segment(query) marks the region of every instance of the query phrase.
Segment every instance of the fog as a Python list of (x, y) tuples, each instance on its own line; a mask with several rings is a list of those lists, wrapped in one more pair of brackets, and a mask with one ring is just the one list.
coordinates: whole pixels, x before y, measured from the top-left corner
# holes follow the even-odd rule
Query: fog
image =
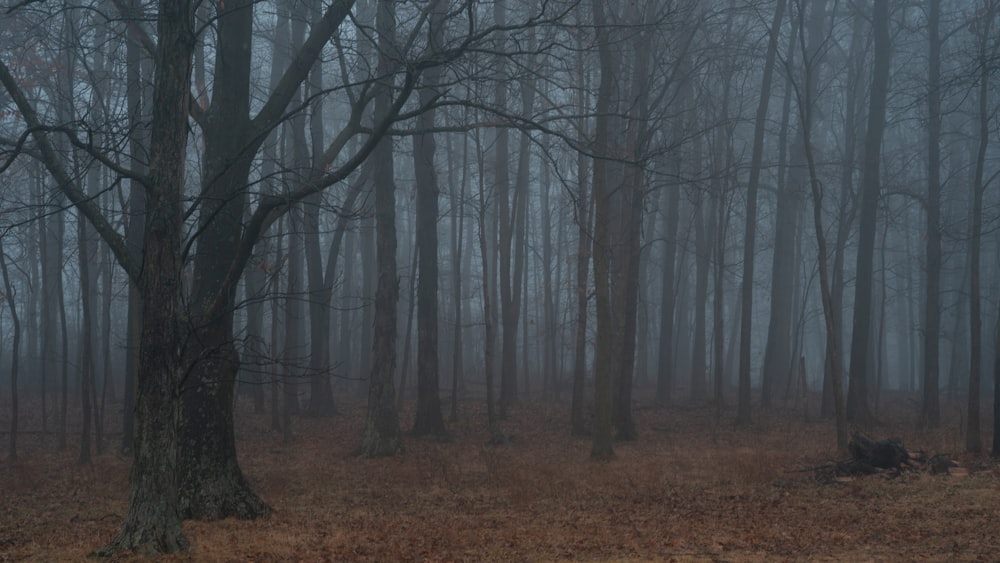
[(913, 3), (824, 0), (528, 0), (144, 2), (116, 1), (8, 2), (0, 26), (0, 305), (0, 400), (12, 459), (25, 432), (39, 433), (56, 449), (79, 444), (81, 461), (108, 450), (133, 452), (139, 471), (119, 547), (133, 549), (140, 540), (142, 502), (165, 502), (154, 489), (158, 471), (177, 471), (180, 495), (168, 504), (181, 518), (229, 517), (223, 498), (237, 498), (241, 518), (269, 512), (240, 473), (233, 435), (234, 401), (243, 401), (289, 443), (302, 417), (329, 417), (344, 403), (366, 405), (358, 453), (380, 457), (400, 450), (403, 432), (446, 437), (467, 401), (487, 404), (484, 437), (502, 444), (511, 409), (539, 400), (560, 406), (574, 433), (591, 435), (593, 458), (612, 457), (617, 442), (637, 440), (635, 408), (712, 405), (718, 419), (749, 428), (760, 414), (790, 409), (837, 421), (829, 446), (846, 447), (848, 425), (871, 428), (887, 403), (907, 403), (913, 426), (936, 428), (951, 415), (941, 402), (960, 401), (966, 450), (985, 447), (979, 424), (1000, 421), (981, 412), (1000, 378), (1000, 190), (1000, 1), (933, 0)]

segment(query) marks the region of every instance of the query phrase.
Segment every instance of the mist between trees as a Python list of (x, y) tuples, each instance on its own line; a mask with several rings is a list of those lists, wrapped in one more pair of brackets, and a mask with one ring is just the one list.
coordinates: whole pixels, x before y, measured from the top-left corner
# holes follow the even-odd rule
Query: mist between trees
[[(635, 402), (714, 404), (717, 414), (749, 428), (758, 409), (801, 407), (838, 422), (830, 447), (846, 447), (847, 425), (870, 426), (889, 397), (913, 397), (913, 424), (932, 429), (941, 423), (940, 397), (967, 397), (966, 449), (980, 451), (981, 398), (1000, 393), (998, 194), (1000, 127), (1000, 5), (999, 1), (653, 0), (191, 1), (108, 0), (54, 3), (6, 1), (0, 27), (0, 260), (3, 276), (0, 339), (11, 459), (26, 432), (39, 433), (60, 449), (78, 432), (81, 462), (112, 448), (133, 455), (130, 504), (121, 533), (104, 551), (173, 552), (187, 548), (181, 519), (257, 518), (272, 509), (252, 491), (237, 463), (232, 414), (239, 393), (289, 441), (297, 416), (333, 416), (340, 401), (365, 401), (368, 417), (356, 451), (365, 456), (393, 455), (410, 434), (446, 436), (464, 397), (487, 402), (486, 440), (504, 443), (503, 420), (529, 397), (563, 401), (574, 433), (591, 435), (593, 459), (611, 458), (616, 440), (639, 440), (632, 417)], [(19, 395), (39, 398), (41, 428), (19, 428)], [(122, 434), (108, 435), (103, 425), (124, 413)], [(402, 404), (416, 402), (414, 420), (399, 420)], [(82, 426), (68, 427), (68, 410), (82, 412)]]

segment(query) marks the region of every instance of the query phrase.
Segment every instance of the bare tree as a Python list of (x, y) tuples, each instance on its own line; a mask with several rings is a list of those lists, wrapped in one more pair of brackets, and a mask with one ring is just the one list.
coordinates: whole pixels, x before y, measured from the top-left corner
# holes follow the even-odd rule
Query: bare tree
[(850, 375), (847, 405), (847, 416), (850, 421), (865, 425), (873, 421), (869, 403), (868, 385), (870, 377), (869, 362), (872, 323), (871, 315), (872, 309), (873, 259), (880, 184), (882, 143), (884, 133), (891, 51), (891, 38), (889, 32), (889, 9), (888, 0), (874, 0), (872, 21), (874, 40), (874, 60), (862, 173), (861, 198), (854, 312), (851, 344)]
[(737, 424), (741, 426), (748, 426), (751, 422), (751, 391), (750, 368), (754, 262), (754, 254), (757, 220), (757, 199), (762, 163), (765, 125), (771, 92), (773, 70), (777, 53), (777, 43), (786, 5), (786, 0), (777, 0), (769, 31), (769, 37), (761, 85), (761, 92), (755, 119), (753, 149), (750, 166), (750, 175), (747, 186), (747, 208), (744, 235), (743, 274), (741, 294), (741, 315), (739, 359), (739, 382)]

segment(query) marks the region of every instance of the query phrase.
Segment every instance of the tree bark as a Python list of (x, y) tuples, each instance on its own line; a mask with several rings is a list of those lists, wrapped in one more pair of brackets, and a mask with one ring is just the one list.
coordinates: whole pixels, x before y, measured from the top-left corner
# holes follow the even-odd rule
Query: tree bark
[[(233, 312), (235, 308), (235, 285), (222, 287), (240, 239), (246, 198), (246, 186), (254, 151), (247, 150), (243, 139), (250, 133), (249, 98), (250, 35), (253, 17), (252, 0), (233, 0), (218, 19), (218, 44), (216, 56), (215, 88), (206, 116), (203, 181), (205, 197), (199, 202), (198, 241), (194, 262), (191, 301), (195, 334), (187, 351), (192, 372), (185, 385), (183, 397), (180, 467), (181, 510), (184, 518), (212, 520), (233, 516), (246, 519), (268, 514), (270, 510), (250, 488), (237, 462), (232, 421), (234, 389), (239, 363), (233, 335)], [(221, 299), (222, 306), (213, 311), (216, 301)]]
[[(395, 372), (398, 289), (396, 261), (395, 193), (392, 139), (381, 139), (371, 156), (377, 164), (373, 173), (375, 192), (376, 257), (378, 277), (375, 298), (375, 314), (371, 368), (365, 426), (357, 453), (369, 457), (393, 456), (401, 447), (399, 417), (395, 405), (393, 377)], [(395, 42), (395, 13), (394, 0), (378, 0), (376, 22), (379, 44), (379, 63), (380, 75), (384, 76), (393, 63), (389, 58)], [(382, 121), (390, 111), (392, 82), (391, 78), (378, 81), (377, 86), (380, 90), (375, 99), (376, 122)]]
[(160, 2), (157, 30), (158, 42), (154, 80), (147, 211), (143, 241), (144, 266), (139, 281), (143, 299), (137, 387), (135, 448), (130, 481), (129, 507), (121, 532), (102, 552), (133, 551), (142, 554), (171, 553), (187, 550), (188, 544), (182, 530), (178, 491), (179, 399), (184, 364), (177, 346), (183, 316), (181, 239), (183, 227), (181, 205), (188, 127), (187, 121), (193, 46), (193, 6), (190, 0)]

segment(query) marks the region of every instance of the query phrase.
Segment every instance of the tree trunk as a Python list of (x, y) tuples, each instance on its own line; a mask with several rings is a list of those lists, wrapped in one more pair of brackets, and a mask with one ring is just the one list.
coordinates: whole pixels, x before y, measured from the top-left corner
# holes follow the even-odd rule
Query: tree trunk
[(94, 383), (93, 341), (92, 336), (97, 332), (93, 317), (94, 277), (91, 271), (92, 248), (87, 239), (87, 230), (85, 222), (81, 218), (77, 220), (78, 252), (81, 292), (82, 324), (80, 334), (80, 360), (79, 369), (81, 386), (80, 391), (82, 412), (81, 439), (79, 454), (79, 463), (88, 464), (91, 459), (91, 430), (94, 406), (91, 400), (91, 387)]
[(933, 429), (940, 425), (939, 385), (940, 355), (940, 291), (942, 262), (940, 218), (941, 184), (940, 142), (941, 138), (941, 77), (940, 0), (930, 0), (928, 17), (929, 55), (927, 104), (928, 108), (928, 144), (927, 179), (928, 185), (927, 200), (925, 205), (927, 229), (926, 246), (926, 298), (923, 334), (924, 343), (923, 374), (923, 399), (919, 422), (920, 428)]
[[(618, 225), (622, 245), (618, 253), (623, 258), (619, 274), (612, 278), (612, 290), (621, 329), (617, 336), (620, 340), (620, 356), (613, 362), (621, 368), (618, 372), (614, 414), (618, 440), (633, 441), (638, 437), (632, 412), (633, 383), (635, 372), (637, 317), (642, 229), (645, 189), (644, 170), (634, 162), (644, 161), (649, 107), (649, 82), (652, 34), (649, 30), (637, 35), (633, 42), (635, 58), (631, 87), (633, 106), (629, 111), (625, 141), (626, 157), (631, 161), (624, 164), (620, 223)], [(626, 18), (639, 26), (646, 23), (633, 6), (627, 10)]]
[(664, 247), (661, 297), (659, 349), (656, 401), (662, 405), (668, 404), (671, 398), (674, 375), (675, 360), (673, 351), (675, 306), (675, 279), (678, 230), (680, 219), (680, 195), (681, 187), (677, 185), (670, 185), (665, 188), (664, 196), (666, 211), (664, 219)]
[[(319, 213), (322, 200), (318, 193), (308, 199), (302, 209), (304, 222), (303, 247), (306, 262), (309, 299), (309, 378), (310, 390), (307, 414), (313, 417), (329, 417), (336, 413), (330, 379), (330, 343), (332, 280), (325, 275), (320, 248), (320, 226)], [(323, 114), (321, 106), (314, 105), (310, 118), (311, 145), (313, 150), (311, 176), (316, 174), (316, 167), (320, 165), (323, 147)], [(322, 89), (322, 63), (314, 64), (307, 97), (317, 97), (315, 104), (320, 103), (318, 94)], [(332, 250), (328, 259), (335, 260), (336, 252)]]
[(284, 314), (285, 336), (282, 355), (283, 371), (282, 387), (283, 395), (283, 404), (282, 439), (285, 444), (289, 444), (293, 439), (292, 418), (300, 413), (298, 394), (299, 381), (302, 376), (304, 341), (301, 297), (303, 289), (302, 279), (303, 269), (303, 255), (300, 225), (301, 221), (301, 209), (293, 208), (287, 213), (289, 229), (286, 234), (288, 251), (286, 266), (286, 290), (284, 296)]
[[(859, 86), (863, 81), (865, 39), (862, 28), (863, 20), (860, 11), (854, 10), (849, 58), (853, 63), (848, 65), (846, 80), (845, 109), (845, 118), (843, 126), (844, 147), (837, 221), (837, 232), (830, 275), (831, 303), (835, 326), (839, 328), (834, 341), (838, 350), (843, 350), (843, 295), (845, 287), (844, 268), (847, 246), (858, 205), (854, 187), (855, 166), (857, 159), (858, 132), (860, 117), (858, 113)], [(834, 400), (832, 388), (831, 357), (832, 350), (828, 347), (825, 352), (824, 377), (821, 408), (821, 416), (826, 417), (834, 416)]]
[(484, 348), (484, 370), (486, 389), (487, 419), (487, 428), (491, 442), (500, 443), (506, 439), (499, 428), (495, 410), (494, 385), (495, 324), (493, 310), (493, 299), (494, 293), (490, 266), (493, 262), (489, 250), (489, 242), (491, 238), (487, 233), (488, 198), (486, 193), (485, 158), (478, 136), (476, 140), (477, 148), (479, 209), (478, 210), (478, 229), (480, 252), (482, 260), (483, 290)]
[[(377, 164), (373, 173), (375, 193), (376, 256), (378, 276), (375, 298), (375, 313), (371, 369), (365, 425), (357, 453), (369, 457), (394, 455), (401, 447), (399, 417), (395, 405), (393, 378), (395, 373), (398, 288), (396, 261), (395, 192), (392, 139), (381, 139), (371, 156)], [(376, 22), (379, 44), (379, 74), (383, 76), (393, 64), (388, 55), (395, 49), (395, 9), (393, 0), (378, 0)], [(388, 114), (391, 106), (391, 78), (382, 80), (375, 86), (380, 89), (375, 98), (375, 120), (380, 123)]]
[(747, 206), (744, 241), (743, 270), (741, 293), (741, 313), (739, 363), (739, 380), (737, 426), (748, 427), (751, 422), (751, 392), (750, 365), (755, 241), (757, 221), (757, 194), (762, 163), (764, 135), (778, 39), (786, 2), (782, 0), (777, 0), (769, 32), (769, 36), (761, 87), (761, 93), (756, 114), (752, 157), (750, 167), (750, 176), (747, 188)]
[[(440, 368), (438, 352), (438, 288), (439, 282), (437, 225), (439, 216), (439, 194), (438, 179), (435, 170), (435, 141), (433, 132), (421, 132), (413, 138), (414, 174), (417, 194), (416, 215), (416, 239), (419, 271), (418, 280), (418, 356), (417, 365), (418, 395), (416, 412), (412, 432), (414, 436), (432, 435), (439, 436), (447, 435), (442, 414), (439, 390)], [(446, 0), (435, 0), (430, 18), (429, 42), (431, 53), (441, 50), (444, 37), (443, 20), (447, 6)], [(430, 104), (438, 96), (437, 83), (441, 77), (440, 69), (436, 66), (423, 74), (424, 85), (419, 94), (421, 105)], [(427, 110), (418, 117), (418, 129), (433, 129), (435, 122), (435, 110)]]
[(6, 256), (3, 247), (3, 237), (0, 237), (0, 273), (2, 277), (4, 288), (4, 299), (7, 303), (11, 315), (13, 327), (12, 355), (10, 366), (10, 398), (11, 402), (8, 450), (8, 457), (11, 462), (17, 461), (17, 441), (19, 410), (18, 379), (19, 373), (21, 329), (20, 321), (14, 300), (14, 292), (9, 277)]
[(551, 179), (549, 167), (543, 164), (541, 168), (540, 195), (540, 224), (542, 240), (541, 272), (543, 296), (541, 330), (543, 359), (541, 363), (543, 382), (543, 397), (547, 399), (559, 396), (555, 342), (558, 329), (556, 318), (556, 305), (553, 287), (552, 270), (553, 266), (558, 268), (562, 261), (553, 262), (552, 226), (551, 189)]
[(868, 389), (869, 378), (868, 369), (870, 352), (873, 272), (873, 258), (880, 184), (881, 145), (884, 131), (891, 50), (889, 30), (889, 11), (888, 0), (874, 0), (873, 28), (874, 40), (874, 62), (867, 131), (865, 141), (856, 277), (855, 304), (853, 319), (847, 413), (849, 421), (868, 426), (874, 421), (869, 407)]
[(453, 329), (452, 388), (451, 405), (449, 418), (453, 422), (458, 421), (458, 394), (462, 379), (462, 372), (464, 368), (463, 351), (463, 336), (464, 328), (463, 324), (462, 283), (462, 254), (464, 231), (466, 188), (469, 174), (468, 147), (468, 137), (463, 136), (462, 176), (458, 188), (453, 181), (450, 192), (451, 196), (452, 220), (452, 264), (454, 323)]
[(694, 208), (696, 261), (695, 259), (696, 275), (693, 346), (692, 355), (692, 367), (690, 375), (691, 393), (692, 401), (701, 402), (707, 397), (706, 310), (708, 290), (708, 282), (709, 264), (712, 245), (710, 240), (711, 234), (705, 223), (704, 215), (707, 206), (703, 204), (705, 197), (699, 193)]
[(811, 127), (813, 106), (812, 71), (811, 60), (807, 58), (806, 75), (807, 82), (804, 98), (800, 96), (799, 107), (802, 130), (803, 150), (808, 167), (810, 191), (813, 204), (813, 221), (818, 250), (817, 256), (820, 282), (820, 289), (826, 330), (828, 370), (831, 376), (831, 391), (836, 419), (836, 437), (838, 449), (844, 450), (848, 445), (847, 417), (843, 391), (841, 358), (838, 343), (839, 328), (832, 295), (826, 236), (822, 221), (822, 210), (823, 189), (819, 178), (812, 147)]
[(150, 181), (146, 188), (148, 203), (145, 225), (142, 274), (139, 279), (143, 300), (137, 388), (135, 449), (131, 473), (129, 507), (121, 532), (102, 553), (109, 554), (121, 551), (132, 551), (142, 554), (171, 553), (187, 550), (188, 543), (182, 532), (178, 492), (177, 465), (180, 385), (183, 375), (182, 359), (177, 344), (185, 309), (181, 297), (183, 264), (181, 254), (182, 217), (179, 186), (183, 184), (188, 126), (187, 120), (193, 43), (190, 32), (193, 21), (193, 6), (189, 0), (160, 2), (157, 31), (158, 43), (154, 83), (150, 169)]
[(397, 411), (403, 411), (406, 390), (410, 369), (414, 313), (416, 306), (416, 292), (418, 280), (417, 267), (418, 269), (419, 250), (415, 244), (412, 252), (408, 293), (406, 323), (405, 327), (399, 388), (396, 397), (396, 405)]
[(241, 235), (247, 183), (253, 151), (246, 150), (244, 139), (249, 133), (249, 98), (250, 34), (253, 19), (252, 0), (234, 0), (218, 20), (218, 46), (216, 56), (215, 88), (206, 119), (203, 169), (204, 197), (199, 206), (199, 233), (194, 262), (191, 303), (193, 308), (195, 333), (187, 352), (192, 371), (186, 382), (183, 397), (180, 466), (181, 511), (185, 518), (211, 520), (234, 516), (246, 519), (268, 514), (270, 510), (250, 488), (238, 465), (232, 423), (234, 389), (239, 363), (233, 335), (233, 312), (235, 308), (235, 286), (222, 287)]
[[(499, 234), (497, 250), (499, 261), (499, 303), (501, 323), (500, 392), (498, 405), (500, 417), (504, 419), (508, 407), (516, 403), (517, 398), (516, 349), (516, 333), (519, 310), (514, 305), (512, 271), (512, 245), (513, 227), (510, 207), (509, 148), (509, 137), (507, 128), (496, 129), (494, 195), (497, 207)], [(494, 105), (499, 108), (507, 108), (506, 57), (501, 55), (496, 58), (497, 78)], [(497, 0), (494, 5), (494, 24), (500, 26), (506, 25), (506, 0)], [(502, 37), (496, 50), (501, 54), (505, 49)]]
[(595, 216), (592, 254), (595, 284), (597, 328), (595, 359), (595, 408), (591, 455), (593, 460), (607, 460), (614, 457), (612, 434), (612, 343), (614, 329), (611, 312), (611, 296), (609, 284), (610, 269), (609, 265), (611, 234), (609, 208), (610, 190), (608, 185), (607, 162), (605, 157), (610, 154), (608, 112), (612, 104), (615, 61), (612, 54), (612, 45), (604, 8), (604, 0), (593, 0), (594, 21), (600, 61), (601, 77), (596, 101), (595, 158), (593, 164), (593, 200), (596, 208)]
[[(590, 251), (594, 208), (593, 199), (589, 198), (587, 182), (588, 172), (588, 159), (582, 151), (577, 154), (577, 183), (579, 187), (576, 196), (575, 216), (578, 234), (576, 261), (577, 268), (575, 285), (576, 303), (576, 313), (574, 355), (574, 368), (571, 407), (571, 434), (577, 436), (587, 435), (588, 431), (584, 417), (584, 405), (586, 394), (585, 384), (587, 367), (586, 362), (587, 337)], [(577, 55), (577, 76), (585, 87), (587, 82), (583, 64), (582, 48)], [(581, 115), (587, 111), (585, 98), (581, 90), (577, 102)], [(579, 125), (582, 136), (587, 132), (586, 121), (581, 119)]]
[[(787, 386), (789, 370), (792, 361), (791, 336), (794, 291), (797, 268), (795, 260), (796, 226), (799, 188), (804, 182), (803, 166), (804, 162), (800, 125), (791, 154), (791, 167), (786, 173), (784, 160), (787, 149), (787, 127), (790, 111), (792, 77), (787, 76), (782, 113), (782, 126), (779, 143), (781, 153), (775, 215), (773, 256), (771, 269), (770, 308), (768, 330), (763, 361), (762, 378), (761, 407), (767, 409), (772, 406), (776, 393)], [(811, 3), (812, 24), (808, 32), (810, 51), (803, 56), (810, 58), (815, 50), (814, 44), (819, 41), (825, 8), (825, 1)], [(789, 66), (793, 65), (799, 33), (806, 33), (801, 24), (803, 14), (793, 20), (787, 56)]]
[[(148, 129), (144, 110), (152, 96), (151, 88), (147, 86), (151, 60), (144, 56), (136, 34), (129, 32), (126, 36), (126, 94), (128, 106), (128, 126), (133, 133), (129, 139), (129, 157), (131, 169), (141, 174), (147, 171), (145, 155), (148, 149)], [(129, 279), (126, 346), (125, 355), (125, 378), (123, 388), (123, 436), (120, 451), (127, 454), (132, 452), (134, 445), (136, 383), (138, 375), (138, 352), (142, 322), (142, 298), (136, 280)], [(146, 193), (140, 182), (131, 179), (128, 184), (129, 191), (127, 221), (125, 228), (125, 240), (130, 256), (135, 263), (142, 263), (144, 228), (142, 220), (146, 213)], [(138, 0), (129, 0), (129, 18), (138, 17)]]
[(1000, 304), (998, 304), (997, 320), (994, 331), (994, 354), (993, 377), (994, 390), (993, 405), (993, 436), (991, 454), (992, 458), (1000, 458)]
[(990, 2), (986, 7), (980, 24), (974, 28), (978, 35), (978, 66), (980, 70), (978, 100), (979, 134), (977, 155), (973, 183), (972, 221), (969, 252), (970, 256), (970, 281), (969, 290), (970, 352), (968, 402), (968, 425), (966, 433), (966, 452), (977, 453), (982, 449), (980, 430), (980, 400), (982, 349), (981, 292), (980, 267), (983, 212), (983, 198), (985, 189), (984, 172), (990, 133), (990, 123), (994, 113), (988, 112), (988, 102), (990, 94), (990, 78), (993, 69), (990, 61), (995, 59), (998, 49), (991, 44), (996, 40), (991, 35), (991, 25), (1000, 7), (1000, 3)]

